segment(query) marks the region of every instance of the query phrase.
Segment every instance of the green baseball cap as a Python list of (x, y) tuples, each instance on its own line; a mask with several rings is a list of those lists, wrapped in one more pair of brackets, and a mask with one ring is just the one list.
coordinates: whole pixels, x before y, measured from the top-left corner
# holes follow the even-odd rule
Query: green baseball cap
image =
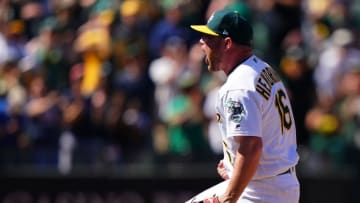
[(227, 36), (229, 37), (238, 44), (247, 45), (252, 45), (253, 31), (252, 27), (249, 23), (239, 12), (227, 9), (219, 10), (212, 14), (208, 21), (206, 25), (191, 25), (190, 27), (195, 30), (202, 33), (209, 35), (216, 36)]

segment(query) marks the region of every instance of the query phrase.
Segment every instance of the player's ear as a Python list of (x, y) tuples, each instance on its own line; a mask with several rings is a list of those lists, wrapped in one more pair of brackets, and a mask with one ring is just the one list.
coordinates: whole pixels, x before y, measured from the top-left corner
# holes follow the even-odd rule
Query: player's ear
[(228, 50), (232, 45), (232, 43), (233, 43), (231, 38), (230, 37), (226, 37), (224, 40), (225, 46)]

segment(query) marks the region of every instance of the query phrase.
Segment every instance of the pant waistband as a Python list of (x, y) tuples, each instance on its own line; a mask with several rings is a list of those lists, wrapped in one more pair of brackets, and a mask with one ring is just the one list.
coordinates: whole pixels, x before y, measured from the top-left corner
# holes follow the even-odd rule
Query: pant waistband
[(277, 175), (278, 176), (280, 176), (286, 174), (295, 172), (295, 167), (293, 167), (295, 166), (291, 167), (287, 170)]

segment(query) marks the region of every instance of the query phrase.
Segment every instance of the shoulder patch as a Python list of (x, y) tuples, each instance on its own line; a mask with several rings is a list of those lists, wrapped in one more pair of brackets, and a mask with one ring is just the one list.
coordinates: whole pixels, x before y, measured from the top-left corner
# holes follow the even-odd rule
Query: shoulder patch
[(233, 101), (231, 98), (227, 101), (226, 102), (225, 107), (227, 112), (231, 115), (230, 116), (231, 121), (238, 123), (240, 122), (245, 115), (245, 110), (241, 102), (237, 101)]

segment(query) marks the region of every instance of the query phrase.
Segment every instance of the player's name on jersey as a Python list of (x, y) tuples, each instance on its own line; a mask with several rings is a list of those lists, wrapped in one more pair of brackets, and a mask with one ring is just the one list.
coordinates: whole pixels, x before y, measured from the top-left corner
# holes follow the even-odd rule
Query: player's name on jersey
[(256, 91), (261, 95), (262, 95), (267, 101), (271, 95), (271, 90), (274, 84), (280, 81), (280, 79), (276, 72), (270, 67), (267, 67), (263, 69), (257, 81), (256, 87)]

